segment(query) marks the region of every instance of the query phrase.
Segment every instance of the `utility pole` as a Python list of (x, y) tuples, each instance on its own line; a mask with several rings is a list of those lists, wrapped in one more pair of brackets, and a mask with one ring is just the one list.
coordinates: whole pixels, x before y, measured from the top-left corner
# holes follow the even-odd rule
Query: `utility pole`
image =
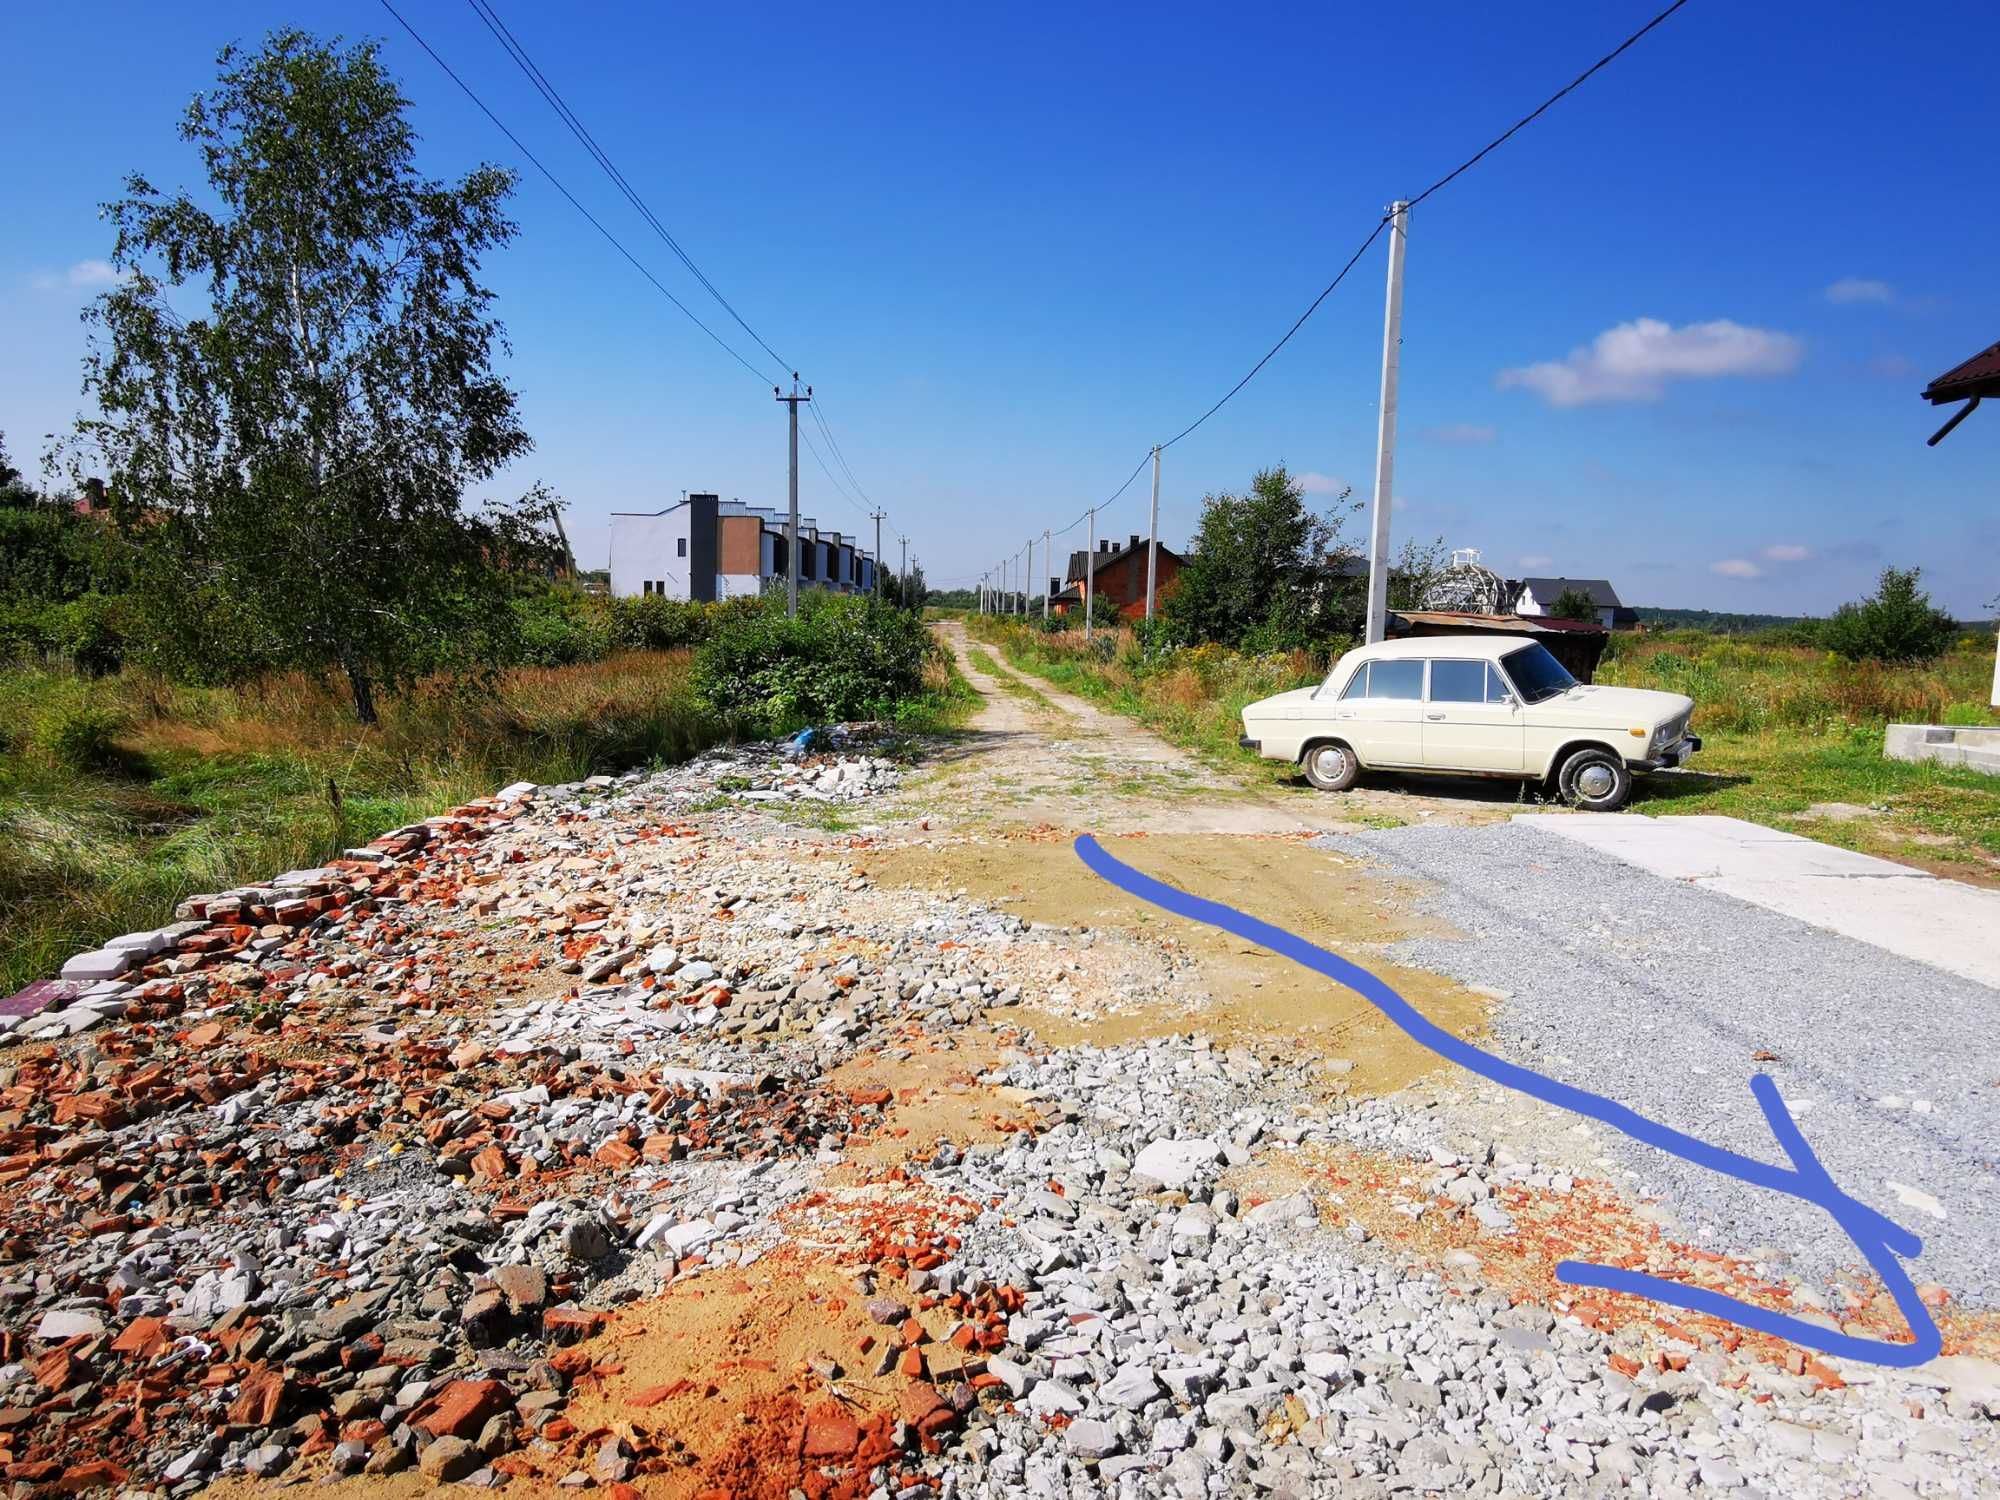
[[(1044, 575), (1049, 574), (1052, 569), (1052, 538), (1050, 530), (1045, 528), (1044, 535), (1044, 556), (1045, 560)], [(1051, 601), (1049, 593), (1045, 591), (1043, 598), (1043, 619), (1045, 624), (1050, 619)]]
[(773, 389), (777, 400), (788, 405), (790, 438), (789, 489), (789, 515), (787, 532), (788, 574), (787, 596), (789, 616), (796, 617), (800, 574), (798, 540), (799, 518), (798, 485), (798, 408), (800, 403), (811, 401), (811, 386), (806, 387), (804, 396), (799, 394), (798, 373), (793, 372), (793, 391), (788, 397), (778, 386)]
[(1409, 204), (1399, 199), (1391, 207), (1389, 252), (1381, 381), (1378, 411), (1378, 452), (1373, 503), (1365, 640), (1369, 644), (1381, 642), (1386, 634), (1390, 521), (1393, 493), (1393, 466), (1396, 425), (1404, 262)]
[[(878, 571), (882, 554), (881, 543), (881, 522), (885, 518), (886, 512), (878, 508), (868, 513), (875, 526), (874, 536), (875, 540), (874, 553)], [(875, 593), (880, 593), (878, 577)]]
[(898, 593), (899, 602), (907, 605), (907, 536), (899, 536), (899, 560)]
[(1092, 628), (1091, 622), (1096, 545), (1095, 530), (1095, 506), (1088, 511), (1089, 520), (1083, 589), (1084, 633), (1086, 641), (1090, 641)]
[(1150, 535), (1146, 579), (1145, 619), (1151, 622), (1155, 613), (1157, 579), (1158, 527), (1161, 463), (1161, 448), (1156, 444), (1152, 453), (1152, 491), (1150, 517)]

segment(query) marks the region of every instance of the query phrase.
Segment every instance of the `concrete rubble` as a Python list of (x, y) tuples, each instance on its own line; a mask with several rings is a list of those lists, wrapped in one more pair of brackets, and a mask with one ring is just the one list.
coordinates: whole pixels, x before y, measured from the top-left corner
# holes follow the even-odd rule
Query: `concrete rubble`
[[(1539, 1305), (1488, 1273), (1587, 1191), (1564, 1164), (1518, 1158), (1421, 1097), (1347, 1100), (1323, 1059), (1216, 1045), (1198, 1034), (1051, 1049), (1010, 1018), (1072, 958), (1077, 937), (966, 900), (877, 888), (865, 868), (873, 836), (819, 832), (773, 815), (793, 802), (840, 802), (860, 819), (903, 775), (862, 728), (801, 749), (742, 746), (666, 771), (508, 789), (308, 869), (185, 901), (171, 924), (81, 956), (21, 1014), (0, 1013), (0, 1472), (17, 1495), (98, 1489), (181, 1497), (223, 1476), (357, 1485), (410, 1468), (433, 1482), (721, 1495), (900, 1496), (1563, 1494), (1981, 1495), (2000, 1482), (2000, 1363), (1964, 1352), (1909, 1373), (1816, 1358), (1637, 1303)], [(776, 1339), (730, 1358), (781, 1388), (732, 1425), (678, 1426), (701, 1381), (627, 1389), (639, 1344), (624, 1322), (689, 1291), (720, 1296), (825, 1274), (841, 1289), (822, 1306), (845, 1344), (790, 1361)], [(930, 1049), (966, 1060), (946, 1091), (981, 1128), (908, 1139), (891, 1161), (906, 1093), (862, 1075)], [(1449, 1225), (1466, 1244), (1430, 1261), (1384, 1242), (1395, 1226)], [(1279, 1192), (1249, 1188), (1259, 1169), (1331, 1163)], [(1718, 1269), (1770, 1285), (1769, 1266)]]

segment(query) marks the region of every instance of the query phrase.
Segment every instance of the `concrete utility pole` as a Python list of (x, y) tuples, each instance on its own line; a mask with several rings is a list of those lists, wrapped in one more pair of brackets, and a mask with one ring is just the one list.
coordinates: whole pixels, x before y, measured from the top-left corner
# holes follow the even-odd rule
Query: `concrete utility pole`
[(1161, 461), (1161, 449), (1157, 444), (1152, 451), (1152, 489), (1146, 583), (1145, 619), (1149, 621), (1154, 618), (1157, 580), (1158, 531)]
[[(879, 570), (882, 553), (881, 544), (881, 522), (885, 518), (886, 512), (878, 508), (868, 513), (870, 517), (874, 522), (875, 529), (874, 533), (875, 543), (873, 555)], [(879, 577), (874, 592), (879, 593)]]
[(1091, 621), (1096, 544), (1095, 531), (1095, 507), (1088, 511), (1087, 549), (1085, 556), (1085, 571), (1083, 587), (1084, 634), (1087, 642), (1091, 637)]
[(773, 389), (777, 400), (788, 405), (790, 438), (789, 489), (789, 514), (787, 532), (788, 570), (788, 616), (796, 617), (800, 574), (798, 538), (799, 520), (798, 479), (798, 408), (800, 403), (811, 401), (811, 386), (807, 387), (803, 396), (798, 393), (798, 374), (794, 371), (792, 393), (788, 396), (778, 386)]
[[(1050, 530), (1045, 528), (1044, 537), (1044, 556), (1045, 560), (1044, 575), (1049, 574), (1052, 569), (1052, 539)], [(1051, 601), (1049, 594), (1045, 591), (1043, 601), (1043, 619), (1045, 623), (1050, 619)]]
[(1370, 644), (1382, 641), (1386, 633), (1390, 523), (1397, 405), (1404, 260), (1409, 204), (1398, 199), (1391, 207), (1389, 253), (1382, 369), (1378, 418), (1378, 452), (1373, 503), (1365, 639)]
[(907, 604), (907, 536), (899, 536), (899, 561), (898, 592), (899, 602)]

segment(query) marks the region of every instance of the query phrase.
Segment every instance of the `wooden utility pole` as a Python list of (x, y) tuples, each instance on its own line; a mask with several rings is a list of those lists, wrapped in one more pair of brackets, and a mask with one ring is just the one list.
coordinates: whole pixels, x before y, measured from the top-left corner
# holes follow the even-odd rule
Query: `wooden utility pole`
[(800, 576), (799, 557), (798, 438), (798, 404), (811, 401), (811, 386), (806, 387), (804, 395), (799, 394), (798, 374), (794, 371), (792, 393), (788, 396), (778, 386), (773, 389), (777, 400), (788, 405), (790, 441), (789, 466), (789, 512), (787, 534), (788, 568), (787, 599), (789, 616), (796, 617)]
[(1388, 274), (1378, 424), (1378, 448), (1370, 545), (1365, 643), (1380, 643), (1386, 634), (1390, 521), (1392, 507), (1404, 259), (1409, 204), (1398, 199), (1390, 210)]

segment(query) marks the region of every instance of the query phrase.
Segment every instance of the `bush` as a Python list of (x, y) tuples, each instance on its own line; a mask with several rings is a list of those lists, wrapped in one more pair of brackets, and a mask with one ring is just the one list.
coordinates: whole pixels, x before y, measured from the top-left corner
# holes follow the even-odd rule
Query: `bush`
[(706, 639), (717, 607), (657, 595), (609, 600), (610, 638), (614, 650), (674, 650), (695, 647)]
[(520, 666), (559, 667), (604, 660), (611, 648), (610, 620), (604, 610), (591, 608), (588, 598), (551, 591), (512, 600), (515, 632), (514, 659)]
[(46, 713), (37, 727), (36, 738), (49, 758), (61, 767), (73, 771), (105, 770), (116, 766), (120, 758), (115, 742), (124, 725), (122, 718), (111, 710), (85, 702), (72, 702), (55, 706)]
[(1934, 607), (1918, 585), (1920, 569), (1884, 569), (1875, 594), (1862, 602), (1842, 605), (1822, 628), (1824, 647), (1847, 660), (1898, 663), (1931, 661), (1945, 654), (1959, 631), (1954, 619)]
[(713, 631), (696, 652), (694, 683), (697, 694), (710, 709), (741, 731), (767, 736), (786, 733), (811, 724), (894, 716), (901, 705), (923, 693), (926, 667), (942, 651), (918, 615), (871, 598), (813, 591), (801, 594), (797, 618), (788, 618), (782, 600), (754, 601), (754, 608), (734, 603), (717, 611)]

